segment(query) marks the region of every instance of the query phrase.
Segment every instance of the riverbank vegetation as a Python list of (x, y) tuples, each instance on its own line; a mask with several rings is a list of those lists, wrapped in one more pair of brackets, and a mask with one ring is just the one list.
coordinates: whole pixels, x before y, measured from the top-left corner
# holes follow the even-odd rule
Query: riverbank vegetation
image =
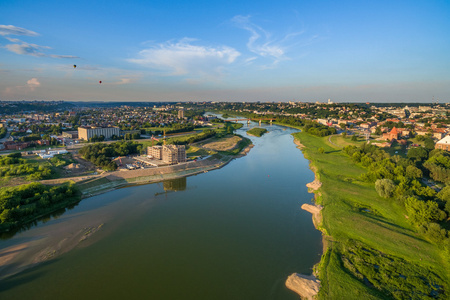
[(428, 174), (447, 163), (439, 151), (432, 151), (424, 155), (421, 150), (413, 151), (410, 157), (391, 156), (385, 152), (371, 145), (355, 146), (347, 146), (345, 150), (328, 142), (328, 137), (320, 137), (302, 132), (293, 135), (305, 146), (302, 150), (316, 170), (316, 175), (322, 183), (322, 187), (316, 192), (316, 202), (324, 207), (322, 211), (323, 221), (320, 227), (327, 241), (328, 247), (318, 267), (318, 275), (323, 285), (319, 293), (319, 299), (358, 299), (363, 297), (367, 299), (448, 299), (450, 294), (448, 271), (449, 265), (448, 222), (444, 220), (448, 195), (448, 186), (438, 193), (422, 183), (420, 173)]
[(79, 192), (72, 183), (68, 182), (58, 186), (48, 186), (34, 182), (35, 183), (26, 184), (14, 187), (9, 187), (0, 189), (0, 232), (4, 232), (32, 221), (41, 216), (43, 216), (80, 200)]
[[(312, 120), (298, 118), (294, 116), (285, 116), (269, 114), (265, 114), (263, 123), (269, 123), (269, 119), (273, 118), (274, 124), (285, 125), (298, 128), (301, 127), (304, 132), (308, 132), (312, 135), (319, 136), (326, 136), (336, 134), (337, 130), (333, 127), (327, 126), (319, 123)], [(234, 111), (221, 110), (215, 112), (222, 113), (226, 113), (226, 112), (245, 117), (251, 119), (260, 119), (262, 115), (252, 113), (244, 112), (240, 112), (238, 113)]]
[(259, 128), (255, 127), (256, 128), (253, 128), (247, 131), (248, 134), (258, 137), (260, 137), (264, 134), (267, 133), (267, 129), (263, 128)]
[(13, 153), (0, 157), (0, 188), (8, 186), (13, 186), (37, 180), (49, 179), (58, 177), (62, 171), (64, 166), (75, 162), (70, 153), (57, 155), (50, 159), (42, 159), (37, 156), (27, 156), (23, 157), (19, 152)]
[(124, 156), (135, 154), (139, 154), (143, 148), (142, 144), (137, 143), (132, 141), (122, 141), (109, 144), (99, 143), (88, 145), (84, 147), (79, 150), (79, 154), (85, 159), (91, 162), (97, 166), (102, 168), (107, 171), (112, 171), (117, 169), (117, 165), (113, 160), (112, 162), (113, 157)]

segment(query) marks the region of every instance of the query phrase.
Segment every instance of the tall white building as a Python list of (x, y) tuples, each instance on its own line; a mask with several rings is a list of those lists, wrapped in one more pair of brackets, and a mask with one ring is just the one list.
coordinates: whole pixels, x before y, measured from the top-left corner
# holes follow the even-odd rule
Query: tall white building
[(114, 135), (119, 136), (120, 134), (120, 129), (117, 127), (79, 127), (78, 130), (78, 135), (79, 139), (88, 140), (95, 136), (99, 136), (97, 137), (104, 136), (106, 140), (110, 138)]

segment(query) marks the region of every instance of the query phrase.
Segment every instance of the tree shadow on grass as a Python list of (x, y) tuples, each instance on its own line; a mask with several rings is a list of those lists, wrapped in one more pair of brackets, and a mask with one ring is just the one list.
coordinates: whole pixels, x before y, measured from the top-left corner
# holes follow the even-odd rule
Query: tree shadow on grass
[(425, 241), (419, 237), (415, 235), (415, 232), (403, 227), (399, 225), (388, 221), (381, 216), (375, 215), (370, 214), (372, 213), (364, 213), (364, 214), (367, 218), (371, 219), (379, 225), (387, 229), (391, 229), (393, 227), (399, 230), (398, 233), (409, 237), (415, 239), (413, 240)]
[(327, 154), (331, 153), (342, 152), (341, 150), (333, 150), (331, 151), (326, 151), (323, 153)]

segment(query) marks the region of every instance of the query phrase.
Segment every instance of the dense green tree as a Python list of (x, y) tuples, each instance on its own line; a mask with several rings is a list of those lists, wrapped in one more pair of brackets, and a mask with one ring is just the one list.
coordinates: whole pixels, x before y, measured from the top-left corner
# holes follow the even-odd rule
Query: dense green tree
[(423, 176), (423, 171), (418, 168), (412, 165), (410, 165), (406, 167), (406, 174), (405, 172), (406, 177), (413, 178), (422, 178)]
[(375, 132), (376, 135), (382, 135), (382, 131), (380, 126), (377, 126)]
[(427, 224), (423, 224), (419, 227), (419, 231), (431, 240), (436, 243), (441, 244), (447, 237), (447, 232), (448, 231), (443, 228), (437, 223), (425, 223)]
[(389, 179), (378, 179), (375, 183), (375, 188), (377, 192), (381, 197), (385, 198), (389, 198), (393, 196), (395, 188), (395, 185), (393, 181)]
[(413, 159), (417, 161), (421, 161), (426, 160), (428, 156), (428, 152), (425, 148), (421, 147), (414, 147), (408, 150), (407, 156), (408, 158)]
[(450, 215), (450, 187), (449, 185), (445, 187), (436, 195), (438, 199), (439, 199), (444, 202), (445, 207), (445, 211)]
[(429, 150), (433, 150), (435, 148), (435, 144), (432, 138), (425, 138), (424, 143), (425, 148)]
[(440, 221), (446, 218), (446, 214), (444, 211), (440, 210), (437, 203), (433, 201), (423, 201), (418, 199), (414, 197), (408, 197), (405, 202), (405, 207), (408, 214), (409, 220), (414, 223), (420, 225), (432, 222), (433, 221)]

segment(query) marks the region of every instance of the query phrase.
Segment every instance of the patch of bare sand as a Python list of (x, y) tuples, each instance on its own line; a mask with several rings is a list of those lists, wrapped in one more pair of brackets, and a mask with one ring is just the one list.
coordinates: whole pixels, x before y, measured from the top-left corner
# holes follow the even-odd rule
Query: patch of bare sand
[(298, 139), (294, 139), (294, 142), (297, 146), (297, 148), (301, 149), (305, 147), (302, 143), (301, 145), (301, 143)]
[(228, 138), (222, 139), (220, 141), (208, 143), (203, 145), (203, 148), (218, 151), (226, 151), (233, 150), (242, 139), (241, 137), (237, 136), (233, 136)]
[(307, 187), (314, 191), (318, 190), (321, 186), (322, 184), (319, 180), (317, 174), (317, 170), (314, 166), (310, 166), (311, 170), (314, 172), (315, 176), (315, 177), (314, 181), (306, 184)]
[(78, 228), (74, 226), (70, 228), (56, 228), (39, 236), (0, 250), (0, 280), (15, 274), (43, 262), (52, 260), (58, 256), (71, 250), (83, 243), (82, 245), (89, 245), (87, 241), (91, 236), (102, 228), (103, 223), (99, 224), (98, 223), (88, 227)]
[(311, 300), (315, 298), (319, 291), (320, 287), (320, 281), (314, 276), (309, 276), (296, 273), (292, 273), (287, 279), (285, 283), (286, 287), (298, 294), (302, 299), (306, 299)]
[(313, 222), (316, 228), (322, 223), (322, 216), (321, 211), (323, 207), (319, 205), (316, 205), (304, 204), (300, 207), (304, 210), (310, 212), (313, 216)]

